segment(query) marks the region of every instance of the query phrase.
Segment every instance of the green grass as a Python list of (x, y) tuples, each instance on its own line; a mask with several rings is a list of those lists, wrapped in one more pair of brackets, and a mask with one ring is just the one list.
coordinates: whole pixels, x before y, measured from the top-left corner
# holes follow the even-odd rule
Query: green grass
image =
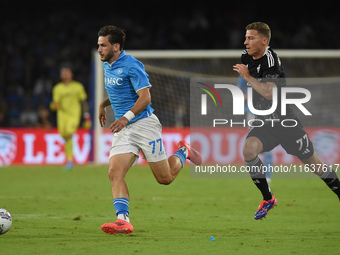
[[(260, 193), (250, 179), (198, 179), (190, 178), (189, 167), (185, 168), (172, 185), (164, 186), (158, 184), (147, 166), (136, 166), (128, 172), (127, 181), (130, 192), (130, 218), (135, 230), (132, 235), (108, 235), (100, 230), (101, 224), (115, 220), (115, 218), (106, 166), (77, 166), (72, 172), (65, 172), (62, 167), (53, 166), (15, 167), (0, 168), (0, 207), (4, 207), (12, 214), (13, 222), (11, 230), (0, 238), (0, 254), (170, 254), (340, 254), (340, 222), (339, 217), (340, 205), (337, 198), (322, 181), (315, 179), (273, 179), (272, 189), (278, 200), (278, 206), (270, 212), (268, 217), (261, 221), (254, 221), (253, 216), (261, 199)], [(216, 241), (210, 241), (210, 236), (214, 236)]]

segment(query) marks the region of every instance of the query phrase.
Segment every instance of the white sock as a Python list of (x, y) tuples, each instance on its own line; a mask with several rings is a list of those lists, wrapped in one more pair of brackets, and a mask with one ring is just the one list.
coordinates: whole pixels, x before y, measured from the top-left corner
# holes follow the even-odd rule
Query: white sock
[(126, 214), (119, 214), (118, 217), (118, 219), (124, 220), (125, 221), (129, 223), (130, 223), (129, 216)]

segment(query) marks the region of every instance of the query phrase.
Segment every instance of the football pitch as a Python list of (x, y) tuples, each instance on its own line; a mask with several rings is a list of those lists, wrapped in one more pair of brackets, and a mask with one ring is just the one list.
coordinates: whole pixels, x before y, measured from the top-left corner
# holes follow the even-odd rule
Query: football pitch
[[(0, 254), (177, 254), (340, 254), (340, 204), (337, 198), (322, 181), (316, 178), (306, 179), (276, 179), (273, 175), (272, 190), (278, 201), (278, 206), (271, 210), (265, 220), (256, 221), (252, 218), (261, 200), (260, 193), (250, 179), (202, 179), (190, 178), (189, 166), (185, 167), (175, 181), (168, 186), (158, 184), (147, 166), (137, 166), (131, 169), (126, 178), (130, 193), (130, 218), (135, 230), (131, 235), (108, 235), (100, 230), (101, 224), (115, 220), (110, 184), (107, 175), (107, 166), (76, 166), (73, 171), (65, 172), (62, 166), (13, 166), (0, 169), (1, 190), (0, 195), (0, 207), (6, 208), (12, 214), (13, 224), (9, 232), (0, 236)], [(210, 241), (210, 236), (214, 236), (215, 241)]]

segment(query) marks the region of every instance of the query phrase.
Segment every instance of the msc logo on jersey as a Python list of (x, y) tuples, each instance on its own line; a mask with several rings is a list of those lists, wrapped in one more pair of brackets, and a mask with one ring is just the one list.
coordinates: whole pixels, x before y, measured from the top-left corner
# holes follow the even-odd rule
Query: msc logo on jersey
[(106, 80), (106, 84), (109, 85), (123, 85), (123, 78), (107, 77)]
[(6, 165), (10, 165), (14, 160), (16, 156), (17, 150), (17, 138), (15, 133), (8, 131), (4, 130), (0, 130), (0, 166)]

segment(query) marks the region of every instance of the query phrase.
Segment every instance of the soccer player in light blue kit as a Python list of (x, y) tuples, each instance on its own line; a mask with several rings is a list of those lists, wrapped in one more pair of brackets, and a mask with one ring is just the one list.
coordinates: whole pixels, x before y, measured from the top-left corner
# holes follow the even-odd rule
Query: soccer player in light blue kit
[(184, 165), (185, 160), (189, 159), (195, 164), (202, 164), (202, 159), (199, 153), (189, 146), (187, 142), (183, 140), (178, 143), (178, 151), (168, 158), (162, 140), (162, 127), (151, 106), (151, 96), (149, 90), (151, 86), (148, 75), (145, 71), (143, 64), (132, 56), (126, 54), (123, 49), (126, 35), (124, 30), (114, 26), (111, 25), (101, 28), (98, 34), (98, 52), (102, 61), (104, 62), (105, 87), (109, 96), (103, 100), (99, 107), (99, 121), (102, 127), (105, 123), (107, 118), (105, 108), (111, 104), (115, 115), (115, 121), (110, 125), (110, 129), (114, 134), (109, 161), (109, 178), (111, 183), (113, 199), (113, 203), (117, 216), (117, 220), (112, 223), (106, 223), (101, 226), (101, 229), (108, 234), (115, 234), (119, 233), (132, 234), (133, 228), (129, 219), (129, 195), (127, 186), (125, 180), (125, 176), (129, 169), (137, 162), (139, 153), (141, 150), (148, 163), (157, 181), (161, 184), (170, 184), (176, 177)]

